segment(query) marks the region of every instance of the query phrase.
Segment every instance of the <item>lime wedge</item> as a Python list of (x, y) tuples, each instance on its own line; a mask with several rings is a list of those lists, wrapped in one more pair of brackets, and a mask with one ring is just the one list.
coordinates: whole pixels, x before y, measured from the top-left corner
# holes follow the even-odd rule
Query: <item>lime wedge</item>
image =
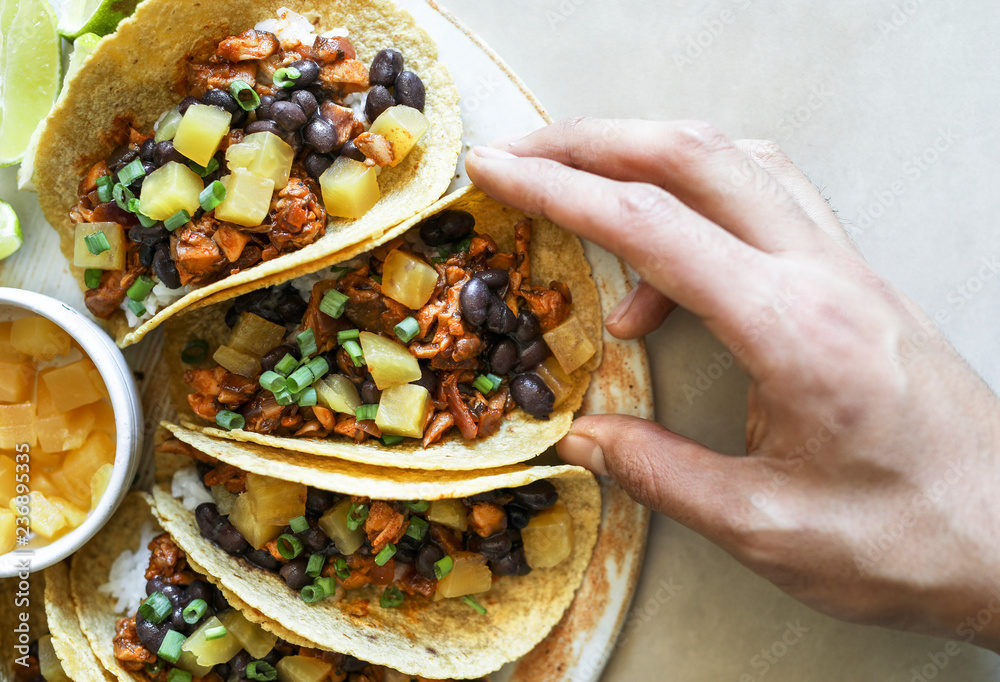
[(19, 249), (23, 243), (23, 238), (21, 228), (16, 214), (11, 206), (7, 202), (0, 201), (0, 260), (5, 259)]
[(66, 0), (62, 7), (58, 28), (59, 34), (68, 39), (73, 40), (86, 33), (92, 33), (101, 36), (114, 32), (119, 22), (123, 19), (131, 15), (135, 8), (138, 0)]
[(59, 90), (60, 52), (60, 40), (56, 32), (56, 21), (54, 13), (46, 0), (0, 0), (0, 95), (0, 166), (12, 165), (20, 160), (38, 123), (47, 115)]
[[(87, 33), (78, 37), (73, 43), (73, 50), (70, 57), (60, 96), (65, 92), (72, 79), (88, 55), (93, 51), (100, 39), (98, 35), (91, 33)], [(39, 138), (44, 127), (44, 123), (38, 125), (32, 135), (17, 172), (17, 185), (19, 190), (35, 191), (34, 164), (35, 151)]]

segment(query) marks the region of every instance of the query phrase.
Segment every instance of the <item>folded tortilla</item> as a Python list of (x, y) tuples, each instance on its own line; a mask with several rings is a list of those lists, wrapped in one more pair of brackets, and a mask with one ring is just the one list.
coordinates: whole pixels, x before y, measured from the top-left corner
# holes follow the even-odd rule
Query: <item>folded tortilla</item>
[[(573, 466), (515, 467), (487, 476), (476, 476), (469, 472), (433, 472), (442, 479), (424, 485), (425, 499), (461, 497), (505, 487), (517, 487), (542, 478), (552, 481), (573, 519), (575, 544), (569, 557), (555, 567), (497, 581), (492, 590), (476, 597), (488, 612), (481, 617), (460, 599), (436, 601), (406, 601), (398, 610), (379, 607), (380, 588), (371, 586), (351, 591), (339, 601), (325, 600), (309, 606), (278, 575), (256, 568), (244, 560), (229, 555), (201, 535), (193, 512), (170, 494), (172, 476), (177, 470), (193, 466), (192, 459), (183, 455), (157, 453), (156, 513), (162, 525), (195, 563), (206, 568), (209, 579), (250, 607), (245, 615), (293, 643), (344, 652), (370, 662), (394, 667), (403, 673), (438, 678), (475, 678), (491, 672), (532, 650), (560, 620), (581, 583), (596, 541), (601, 512), (599, 485), (589, 471)], [(391, 500), (414, 499), (416, 472), (403, 472), (399, 481), (394, 473), (337, 460), (296, 455), (301, 462), (296, 472), (274, 469), (268, 459), (240, 454), (248, 447), (259, 453), (261, 447), (210, 438), (178, 427), (169, 428), (175, 437), (224, 462), (246, 466), (249, 472), (301, 482), (324, 489)]]
[(46, 219), (60, 234), (61, 246), (80, 285), (84, 289), (84, 269), (72, 266), (74, 227), (68, 214), (77, 201), (77, 188), (84, 174), (96, 162), (108, 156), (115, 146), (109, 135), (119, 117), (129, 117), (139, 129), (149, 130), (163, 111), (175, 105), (183, 96), (185, 57), (209, 55), (221, 39), (245, 31), (264, 19), (273, 18), (281, 5), (308, 17), (319, 16), (319, 31), (340, 27), (348, 29), (359, 58), (368, 65), (380, 49), (393, 46), (404, 53), (407, 69), (418, 73), (426, 87), (425, 115), (431, 126), (416, 147), (398, 167), (385, 169), (378, 179), (382, 198), (360, 220), (332, 219), (323, 237), (310, 245), (191, 291), (136, 328), (128, 328), (124, 311), (118, 311), (105, 324), (120, 346), (131, 345), (174, 314), (214, 294), (227, 298), (241, 294), (249, 284), (317, 260), (357, 243), (376, 237), (438, 199), (446, 190), (454, 174), (461, 145), (462, 127), (458, 105), (458, 94), (446, 67), (438, 62), (435, 41), (405, 12), (386, 0), (358, 0), (348, 3), (337, 0), (282, 0), (271, 5), (250, 0), (202, 0), (198, 2), (147, 0), (139, 4), (133, 16), (120, 23), (115, 33), (100, 40), (45, 121), (38, 142), (36, 161), (38, 197)]
[[(171, 370), (171, 393), (183, 425), (217, 437), (314, 455), (334, 457), (362, 464), (428, 470), (473, 470), (493, 468), (530, 460), (550, 447), (568, 433), (575, 412), (580, 408), (593, 370), (600, 365), (602, 353), (602, 319), (598, 293), (580, 239), (546, 219), (535, 217), (533, 221), (530, 252), (532, 281), (544, 284), (554, 280), (565, 283), (573, 296), (573, 312), (580, 320), (596, 350), (589, 362), (572, 373), (573, 391), (544, 421), (517, 409), (505, 415), (498, 432), (486, 438), (465, 440), (455, 427), (441, 441), (424, 448), (418, 439), (409, 439), (390, 447), (373, 438), (359, 444), (346, 437), (310, 438), (287, 438), (241, 430), (227, 431), (205, 423), (191, 412), (185, 397), (191, 390), (183, 380), (184, 369), (190, 369), (179, 360), (188, 341), (203, 338), (213, 350), (225, 341), (231, 329), (225, 324), (226, 304), (201, 308), (167, 322), (164, 355)], [(398, 237), (424, 219), (444, 210), (463, 210), (475, 216), (477, 231), (492, 236), (502, 251), (514, 251), (514, 227), (526, 214), (498, 203), (477, 188), (469, 186), (451, 194), (380, 237), (342, 253), (338, 260), (327, 259), (309, 264), (266, 283), (271, 285), (345, 261)], [(243, 287), (239, 293), (246, 293), (260, 286), (260, 282)]]

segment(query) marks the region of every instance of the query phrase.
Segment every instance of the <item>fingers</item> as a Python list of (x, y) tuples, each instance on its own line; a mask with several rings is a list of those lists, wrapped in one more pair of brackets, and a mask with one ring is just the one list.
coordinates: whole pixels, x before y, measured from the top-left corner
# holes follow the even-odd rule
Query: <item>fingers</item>
[(665, 122), (634, 120), (607, 120), (579, 118), (559, 122), (506, 145), (503, 150), (518, 156), (548, 158), (568, 166), (621, 181), (654, 183), (671, 193), (692, 209), (751, 244), (767, 252), (819, 248), (821, 235), (789, 193), (758, 164), (754, 163), (728, 138), (710, 125), (696, 121)]
[(634, 339), (645, 335), (657, 329), (669, 313), (677, 307), (675, 303), (652, 287), (648, 282), (640, 281), (619, 303), (608, 316), (605, 326), (612, 335), (621, 339)]

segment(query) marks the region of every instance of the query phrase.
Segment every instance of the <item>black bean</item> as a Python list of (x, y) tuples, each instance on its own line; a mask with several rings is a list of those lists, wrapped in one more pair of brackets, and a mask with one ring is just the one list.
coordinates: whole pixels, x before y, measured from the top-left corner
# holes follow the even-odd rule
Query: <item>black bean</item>
[(173, 610), (171, 616), (168, 621), (170, 628), (186, 635), (194, 628), (186, 622), (183, 617), (184, 605), (176, 605)]
[(180, 604), (184, 597), (185, 593), (185, 588), (178, 585), (171, 585), (167, 584), (160, 591), (163, 595), (167, 597), (171, 603), (172, 607)]
[[(293, 347), (286, 345), (279, 345), (265, 353), (261, 359), (261, 364), (262, 372), (269, 371), (273, 371), (275, 367), (285, 355), (291, 353)], [(230, 308), (231, 312), (235, 308)]]
[(280, 574), (290, 589), (296, 590), (300, 590), (312, 582), (312, 578), (306, 573), (308, 559), (304, 557), (299, 557), (288, 562), (280, 568)]
[(278, 570), (281, 566), (281, 562), (274, 558), (272, 554), (265, 549), (255, 549), (251, 547), (245, 551), (243, 555), (250, 563), (266, 570)]
[(176, 289), (181, 287), (180, 277), (177, 268), (170, 256), (170, 251), (168, 243), (162, 241), (158, 246), (153, 262), (153, 270), (160, 282), (170, 289)]
[(501, 499), (505, 494), (500, 490), (486, 491), (488, 492), (478, 493), (470, 496), (463, 501), (466, 505), (470, 507), (475, 503), (479, 502), (502, 503)]
[(530, 520), (531, 516), (531, 512), (524, 506), (513, 503), (507, 505), (505, 509), (509, 529), (515, 529), (519, 530), (525, 528)]
[(469, 551), (481, 553), (489, 559), (499, 559), (509, 553), (512, 548), (512, 542), (504, 530), (488, 537), (483, 538), (473, 533), (469, 539), (468, 546)]
[(432, 544), (427, 544), (419, 550), (415, 564), (417, 571), (427, 578), (434, 578), (434, 564), (445, 556), (444, 551), (436, 545)]
[(292, 132), (297, 130), (303, 126), (308, 120), (305, 113), (300, 106), (290, 101), (282, 101), (272, 104), (271, 111), (274, 121), (286, 131)]
[[(397, 548), (397, 552), (401, 549), (409, 550), (415, 553), (428, 541), (429, 536), (426, 533), (420, 541), (410, 535), (404, 535), (396, 544)], [(414, 563), (416, 554), (414, 554), (414, 560), (408, 563)]]
[(501, 558), (489, 561), (489, 567), (493, 575), (504, 577), (517, 575), (520, 567), (518, 559), (513, 554), (509, 554)]
[(395, 84), (395, 101), (399, 104), (408, 106), (423, 112), (425, 104), (425, 87), (418, 75), (410, 71), (402, 71), (396, 79)]
[(213, 596), (211, 604), (217, 612), (227, 610), (229, 605), (221, 590), (217, 587), (213, 586)]
[(520, 355), (516, 370), (521, 372), (531, 370), (548, 357), (549, 351), (548, 347), (543, 338), (537, 338), (520, 349)]
[(247, 135), (262, 132), (269, 132), (280, 137), (284, 136), (284, 131), (273, 120), (267, 119), (258, 119), (258, 120), (247, 125), (244, 130)]
[(231, 669), (228, 663), (220, 663), (213, 666), (212, 671), (218, 676), (220, 680), (227, 680), (231, 672)]
[(229, 521), (224, 521), (218, 530), (216, 542), (223, 550), (232, 555), (239, 555), (250, 548), (249, 544), (242, 536), (236, 528)]
[(298, 90), (291, 94), (289, 101), (298, 105), (303, 111), (307, 117), (311, 117), (318, 110), (318, 103), (317, 99), (312, 93), (307, 90)]
[(459, 297), (459, 301), (463, 319), (476, 326), (481, 325), (486, 321), (491, 308), (490, 304), (492, 296), (488, 286), (482, 280), (471, 279), (463, 285)]
[(377, 387), (373, 379), (369, 378), (364, 381), (361, 386), (360, 395), (363, 404), (377, 404), (379, 401), (381, 396), (381, 392)]
[(509, 374), (517, 362), (518, 358), (518, 350), (516, 345), (510, 338), (504, 338), (493, 346), (489, 356), (489, 364), (492, 372), (497, 375), (502, 376)]
[[(318, 180), (323, 173), (332, 165), (333, 161), (331, 157), (321, 154), (315, 151), (310, 151), (304, 158), (303, 164), (306, 171), (313, 179)], [(306, 140), (308, 141), (308, 124)]]
[(346, 142), (341, 148), (340, 155), (363, 163), (366, 159), (364, 154), (356, 145), (352, 139)]
[(137, 153), (129, 149), (128, 145), (122, 145), (115, 148), (107, 160), (107, 166), (115, 173), (131, 161), (138, 157)]
[(157, 168), (155, 164), (149, 161), (141, 161), (144, 173), (136, 178), (129, 186), (129, 189), (137, 196), (138, 196), (145, 178)]
[(211, 585), (205, 581), (199, 580), (194, 580), (187, 588), (185, 597), (187, 605), (192, 601), (199, 599), (203, 600), (210, 605), (213, 599), (214, 591)]
[(148, 580), (146, 584), (146, 592), (147, 596), (154, 592), (161, 591), (165, 584), (161, 578), (157, 576)]
[(429, 367), (423, 364), (420, 365), (421, 373), (421, 378), (411, 383), (421, 386), (427, 389), (429, 393), (434, 394), (437, 389), (437, 375), (435, 371)]
[(185, 114), (188, 108), (192, 105), (201, 103), (199, 99), (191, 96), (187, 96), (178, 104), (177, 108), (180, 114)]
[(157, 167), (161, 167), (171, 161), (181, 163), (186, 165), (187, 159), (175, 149), (172, 142), (168, 140), (156, 143), (153, 153), (153, 162)]
[(340, 670), (347, 673), (355, 672), (359, 672), (365, 669), (369, 664), (351, 655), (345, 654), (341, 663), (339, 666)]
[(396, 548), (396, 552), (393, 557), (396, 562), (400, 562), (406, 564), (412, 564), (416, 562), (418, 550), (410, 547), (401, 546), (398, 542)]
[(274, 95), (264, 95), (260, 97), (260, 103), (254, 111), (258, 121), (263, 120), (270, 119), (270, 108), (274, 101), (276, 101)]
[(327, 154), (335, 150), (337, 146), (337, 132), (333, 125), (325, 119), (321, 117), (315, 117), (307, 123), (303, 129), (303, 135), (304, 141), (316, 151), (322, 154)]
[(336, 499), (336, 495), (329, 491), (319, 489), (312, 487), (307, 487), (306, 509), (310, 514), (321, 515), (327, 511), (334, 503)]
[(148, 268), (152, 266), (155, 254), (157, 250), (157, 246), (154, 244), (145, 243), (140, 245), (139, 252), (139, 262), (143, 267)]
[(537, 317), (529, 310), (523, 307), (518, 311), (517, 322), (517, 327), (513, 335), (515, 339), (523, 344), (533, 340), (541, 335), (541, 328)]
[(236, 99), (226, 90), (215, 88), (210, 88), (202, 97), (202, 103), (212, 105), (232, 113), (242, 109)]
[(510, 392), (516, 404), (527, 413), (538, 418), (545, 418), (552, 412), (555, 397), (553, 392), (537, 374), (531, 373), (524, 373), (516, 376), (510, 383)]
[(502, 334), (509, 334), (515, 330), (517, 323), (516, 316), (503, 300), (493, 295), (490, 302), (486, 322), (486, 328), (491, 331)]
[(305, 548), (310, 553), (316, 553), (321, 552), (326, 549), (330, 541), (329, 537), (318, 527), (311, 527), (296, 534)]
[(216, 504), (210, 502), (206, 502), (197, 506), (195, 510), (195, 516), (202, 536), (212, 541), (217, 539), (219, 530), (224, 522), (224, 518), (220, 515)]
[(558, 499), (558, 494), (554, 485), (549, 480), (538, 480), (521, 487), (512, 489), (511, 492), (519, 502), (529, 509), (536, 510), (541, 510), (552, 506)]
[[(234, 327), (238, 321), (240, 313), (232, 306), (227, 309), (224, 320), (226, 324), (230, 329)], [(273, 365), (272, 367), (269, 369), (273, 369)]]
[(137, 613), (136, 618), (136, 633), (141, 643), (149, 650), (154, 652), (158, 650), (169, 629), (170, 631), (169, 621), (165, 621), (159, 625), (145, 619), (141, 614)]
[(299, 296), (297, 292), (292, 291), (280, 299), (276, 306), (276, 311), (281, 317), (284, 322), (290, 324), (295, 323), (299, 323), (302, 319), (307, 307), (307, 303)]
[(320, 67), (318, 63), (312, 60), (307, 59), (297, 60), (287, 66), (298, 70), (300, 74), (298, 78), (294, 80), (293, 88), (304, 88), (313, 84), (316, 80), (320, 71)]
[(250, 113), (240, 107), (231, 114), (230, 129), (235, 129), (243, 127)]
[(473, 276), (474, 278), (481, 279), (492, 289), (497, 290), (502, 289), (507, 286), (509, 279), (509, 274), (506, 270), (499, 268), (493, 268), (480, 271)]
[(377, 85), (389, 87), (393, 85), (403, 68), (404, 61), (402, 53), (398, 50), (390, 48), (380, 50), (372, 61), (369, 74), (369, 80), (372, 85)]
[(532, 568), (528, 565), (523, 547), (522, 547), (512, 551), (512, 556), (517, 560), (519, 565), (517, 574), (520, 576), (524, 576), (531, 572)]
[(475, 224), (475, 219), (469, 212), (453, 210), (446, 210), (424, 220), (418, 226), (421, 238), (428, 246), (438, 246), (460, 240), (472, 233)]
[(139, 158), (148, 162), (153, 162), (153, 151), (156, 143), (152, 136), (144, 141), (139, 150)]
[(365, 107), (365, 115), (369, 122), (372, 122), (388, 108), (397, 104), (392, 93), (385, 86), (377, 85), (370, 89), (366, 96)]
[(140, 225), (136, 225), (129, 229), (128, 234), (130, 241), (142, 244), (151, 244), (155, 245), (161, 242), (168, 240), (170, 236), (170, 232), (165, 229), (162, 224), (158, 224), (151, 227), (144, 227)]
[(245, 672), (248, 665), (253, 659), (246, 650), (241, 649), (228, 663), (231, 670), (236, 679), (245, 679), (246, 677)]

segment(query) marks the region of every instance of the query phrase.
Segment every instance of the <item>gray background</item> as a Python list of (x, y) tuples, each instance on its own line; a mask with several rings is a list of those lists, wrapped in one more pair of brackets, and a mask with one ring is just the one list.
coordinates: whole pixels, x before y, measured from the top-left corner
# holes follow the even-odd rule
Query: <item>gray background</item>
[[(810, 2), (766, 0), (720, 0), (715, 2), (566, 0), (446, 0), (444, 4), (497, 51), (557, 119), (574, 115), (706, 119), (733, 136), (775, 139), (823, 191), (859, 243), (868, 259), (928, 311), (948, 316), (941, 329), (995, 389), (1000, 382), (1000, 365), (995, 358), (993, 313), (1000, 308), (1000, 283), (995, 275), (980, 277), (981, 259), (1000, 255), (995, 233), (1000, 206), (1000, 166), (996, 164), (1000, 6), (992, 2), (934, 3), (929, 0)], [(653, 520), (647, 562), (623, 642), (607, 669), (605, 679), (718, 681), (853, 680), (985, 680), (1000, 677), (1000, 657), (971, 647), (946, 648), (941, 640), (843, 624), (813, 613), (746, 571), (721, 551), (666, 518)], [(742, 452), (746, 379), (732, 368), (690, 405), (682, 389), (713, 363), (712, 353), (721, 350), (692, 317), (678, 313), (648, 339), (660, 422), (728, 453)]]

